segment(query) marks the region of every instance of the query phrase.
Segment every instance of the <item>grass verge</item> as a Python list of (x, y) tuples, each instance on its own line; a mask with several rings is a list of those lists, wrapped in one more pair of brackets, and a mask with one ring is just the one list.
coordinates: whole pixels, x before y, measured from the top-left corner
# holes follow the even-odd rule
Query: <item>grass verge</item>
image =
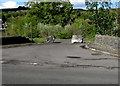
[(46, 41), (46, 39), (44, 38), (34, 38), (31, 40), (35, 43), (45, 43)]

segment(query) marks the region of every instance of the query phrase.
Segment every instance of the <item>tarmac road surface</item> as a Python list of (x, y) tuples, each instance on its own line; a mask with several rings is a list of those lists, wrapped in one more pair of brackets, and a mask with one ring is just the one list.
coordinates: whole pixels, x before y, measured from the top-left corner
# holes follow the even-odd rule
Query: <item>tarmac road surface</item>
[(2, 83), (5, 84), (118, 84), (118, 58), (100, 53), (91, 51), (91, 50), (81, 48), (80, 45), (82, 44), (71, 44), (69, 40), (68, 41), (64, 40), (59, 40), (55, 43), (53, 43), (41, 45), (37, 45), (25, 46), (9, 48), (3, 48), (2, 51), (2, 58), (3, 60), (1, 61), (2, 65)]

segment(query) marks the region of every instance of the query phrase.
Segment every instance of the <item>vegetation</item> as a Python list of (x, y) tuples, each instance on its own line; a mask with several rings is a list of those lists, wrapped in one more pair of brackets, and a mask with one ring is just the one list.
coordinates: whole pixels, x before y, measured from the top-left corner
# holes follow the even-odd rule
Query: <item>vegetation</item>
[(36, 43), (45, 43), (46, 41), (46, 39), (44, 38), (33, 38), (32, 41), (34, 41)]
[[(43, 2), (39, 3), (37, 2), (33, 4), (32, 4), (31, 8), (28, 12), (27, 17), (33, 17), (34, 19), (36, 18), (38, 23), (39, 22), (46, 24), (50, 24), (54, 25), (59, 24), (63, 26), (64, 26), (72, 20), (72, 15), (71, 17), (72, 11), (72, 5), (70, 3), (64, 2)], [(71, 16), (68, 16), (69, 15)]]
[[(4, 22), (8, 21), (7, 22), (9, 23), (4, 35), (9, 36), (16, 36), (20, 35), (31, 39), (35, 42), (40, 42), (44, 43), (45, 41), (45, 37), (49, 36), (50, 35), (55, 35), (57, 39), (58, 38), (63, 39), (67, 39), (71, 38), (73, 34), (76, 35), (81, 35), (86, 39), (94, 39), (95, 34), (108, 35), (118, 36), (118, 28), (116, 27), (117, 25), (115, 21), (116, 19), (116, 14), (114, 10), (110, 10), (111, 4), (110, 2), (104, 3), (105, 2), (98, 3), (100, 2), (91, 2), (91, 0), (87, 0), (86, 5), (88, 9), (87, 11), (78, 11), (74, 10), (72, 4), (68, 2), (44, 2), (38, 3), (40, 2), (29, 2), (28, 1), (27, 6), (29, 6), (29, 9), (15, 12), (3, 12), (2, 17)], [(91, 21), (90, 23), (85, 20), (89, 20)]]
[(91, 18), (90, 18), (96, 26), (97, 28), (97, 34), (106, 35), (112, 35), (116, 36), (117, 34), (117, 29), (113, 27), (117, 26), (116, 25), (115, 22), (116, 24), (116, 19), (117, 13), (114, 12), (116, 11), (112, 11), (110, 10), (111, 8), (111, 3), (112, 5), (111, 1), (106, 1), (102, 0), (99, 2), (100, 1), (94, 2), (90, 0), (87, 0), (86, 2), (87, 10), (88, 8), (88, 13), (91, 14)]

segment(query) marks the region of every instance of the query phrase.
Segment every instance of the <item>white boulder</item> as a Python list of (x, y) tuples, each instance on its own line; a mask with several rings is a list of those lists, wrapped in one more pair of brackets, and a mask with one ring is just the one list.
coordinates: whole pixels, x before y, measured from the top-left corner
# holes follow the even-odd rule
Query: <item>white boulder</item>
[(82, 43), (83, 41), (83, 37), (80, 35), (73, 35), (71, 41), (71, 43)]

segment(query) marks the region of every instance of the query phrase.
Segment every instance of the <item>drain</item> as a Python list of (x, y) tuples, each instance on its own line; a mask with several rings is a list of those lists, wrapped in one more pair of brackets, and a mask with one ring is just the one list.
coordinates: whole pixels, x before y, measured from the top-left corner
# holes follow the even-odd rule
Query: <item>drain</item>
[(67, 58), (80, 58), (82, 57), (76, 56), (67, 56)]

